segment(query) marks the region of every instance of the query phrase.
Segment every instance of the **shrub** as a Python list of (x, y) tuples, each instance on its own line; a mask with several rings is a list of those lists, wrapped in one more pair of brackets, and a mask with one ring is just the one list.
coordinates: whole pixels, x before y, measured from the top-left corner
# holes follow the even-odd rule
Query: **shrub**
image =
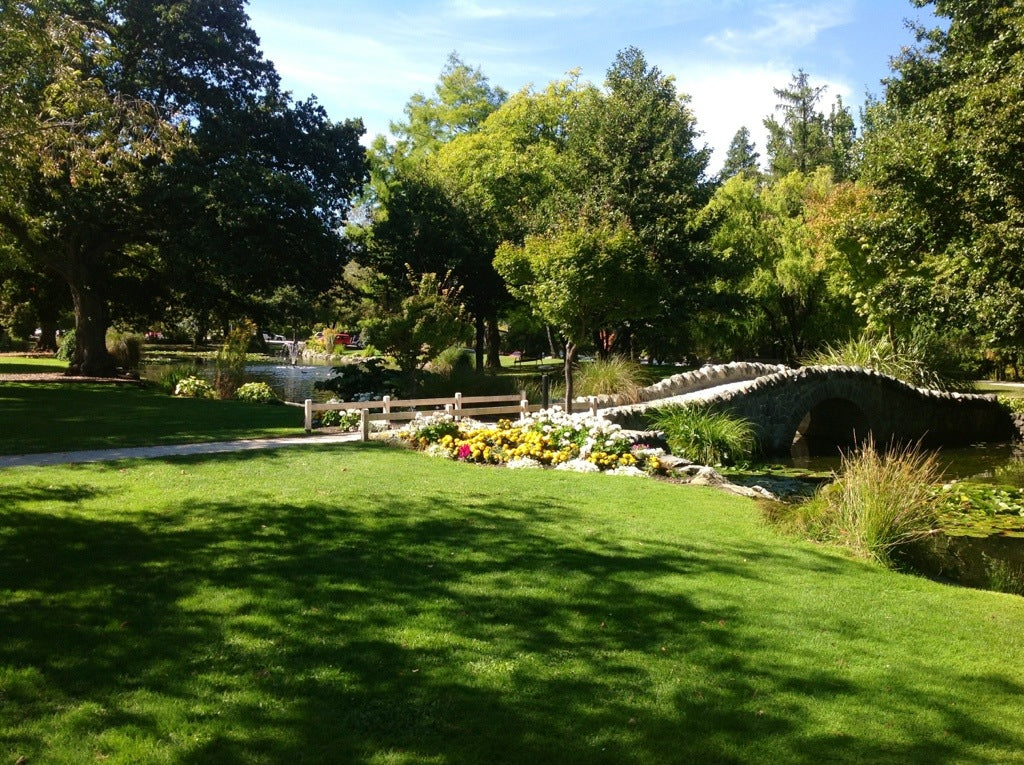
[(637, 403), (640, 399), (640, 392), (645, 386), (645, 376), (640, 365), (622, 356), (613, 356), (607, 359), (601, 359), (581, 364), (575, 372), (575, 394), (581, 396), (618, 395), (623, 404)]
[(122, 332), (112, 329), (107, 332), (106, 342), (108, 351), (114, 358), (118, 366), (125, 371), (138, 371), (142, 362), (144, 351), (145, 339), (142, 335), (135, 333)]
[(427, 369), (436, 374), (446, 377), (451, 377), (457, 370), (464, 371), (473, 369), (473, 355), (467, 349), (460, 345), (454, 345), (444, 350), (428, 363)]
[(179, 382), (185, 378), (198, 376), (198, 371), (195, 363), (189, 364), (177, 364), (162, 368), (157, 372), (153, 373), (158, 375), (154, 381), (157, 384), (158, 388), (168, 394), (174, 395)]
[(386, 367), (382, 359), (375, 358), (355, 363), (351, 363), (333, 367), (334, 377), (314, 384), (314, 390), (331, 392), (344, 401), (351, 401), (360, 399), (379, 400), (384, 395), (393, 395), (401, 387), (401, 376), (397, 371)]
[(74, 356), (76, 348), (76, 329), (71, 329), (63, 334), (59, 341), (56, 356), (57, 359), (70, 362)]
[(806, 504), (802, 511), (806, 528), (817, 538), (842, 544), (864, 557), (872, 558), (886, 565), (893, 565), (895, 552), (903, 546), (929, 535), (936, 524), (940, 500), (933, 488), (942, 478), (936, 452), (921, 451), (917, 445), (893, 448), (882, 454), (870, 437), (859, 449), (843, 457), (839, 473)]
[(249, 382), (240, 386), (235, 393), (236, 400), (254, 403), (262, 403), (277, 404), (281, 403), (279, 398), (270, 386), (265, 382)]
[[(315, 427), (336, 427), (346, 430), (353, 430), (359, 427), (361, 419), (361, 414), (360, 410), (348, 410), (332, 409), (320, 412), (314, 423)], [(329, 403), (340, 403), (336, 399), (332, 399)]]
[(1008, 410), (1013, 413), (1024, 414), (1024, 397), (1016, 396), (1011, 396), (1003, 394), (999, 394), (996, 399)]
[(214, 398), (214, 389), (212, 385), (204, 379), (194, 376), (188, 376), (180, 380), (176, 385), (174, 391), (175, 396), (198, 398)]
[(220, 399), (229, 399), (233, 397), (237, 389), (242, 385), (249, 344), (255, 333), (257, 328), (250, 320), (244, 320), (234, 327), (229, 333), (216, 358), (216, 372), (214, 382), (214, 387)]
[(672, 405), (655, 410), (652, 417), (652, 423), (655, 428), (664, 432), (669, 446), (673, 453), (704, 465), (729, 465), (751, 458), (756, 446), (755, 432), (751, 423), (745, 419), (723, 413), (713, 412), (703, 408)]

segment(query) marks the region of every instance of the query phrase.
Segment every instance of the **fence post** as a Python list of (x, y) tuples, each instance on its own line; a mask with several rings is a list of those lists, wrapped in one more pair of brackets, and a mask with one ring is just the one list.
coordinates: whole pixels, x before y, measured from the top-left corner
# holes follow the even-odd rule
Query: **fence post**
[(444, 410), (446, 415), (452, 415), (453, 407), (453, 405), (449, 403), (445, 403), (447, 404), (444, 404)]
[(528, 412), (529, 403), (526, 397), (525, 391), (520, 391), (520, 421), (525, 420)]
[(390, 419), (390, 405), (391, 399), (389, 395), (384, 395), (382, 400), (383, 406), (383, 410), (385, 426), (389, 429), (391, 428)]
[(589, 409), (591, 415), (596, 417), (598, 409), (597, 400), (596, 395), (588, 397)]
[(369, 409), (364, 407), (360, 412), (360, 431), (361, 441), (368, 441), (369, 439), (370, 430)]
[[(462, 409), (462, 396), (461, 392), (456, 392), (454, 395), (454, 408), (457, 412)], [(446, 406), (446, 412), (447, 410), (447, 404)]]
[(312, 428), (312, 399), (305, 399), (304, 404), (304, 428), (307, 433), (311, 432)]

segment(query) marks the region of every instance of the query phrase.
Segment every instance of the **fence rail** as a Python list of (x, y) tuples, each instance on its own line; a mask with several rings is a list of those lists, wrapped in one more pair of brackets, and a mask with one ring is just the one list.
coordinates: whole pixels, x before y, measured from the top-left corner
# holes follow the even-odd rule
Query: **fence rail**
[[(377, 401), (314, 403), (311, 398), (301, 402), (285, 402), (288, 406), (301, 407), (304, 411), (304, 430), (312, 432), (314, 413), (332, 410), (361, 410), (360, 434), (363, 441), (369, 439), (370, 422), (385, 422), (389, 427), (391, 422), (409, 421), (424, 412), (420, 408), (431, 408), (435, 411), (443, 411), (458, 417), (484, 417), (518, 414), (520, 419), (525, 418), (528, 413), (539, 411), (542, 406), (529, 404), (524, 390), (518, 394), (481, 396), (467, 396), (457, 393), (449, 397), (410, 399), (393, 399), (387, 395)], [(593, 397), (587, 401), (590, 411), (596, 414), (597, 402)]]

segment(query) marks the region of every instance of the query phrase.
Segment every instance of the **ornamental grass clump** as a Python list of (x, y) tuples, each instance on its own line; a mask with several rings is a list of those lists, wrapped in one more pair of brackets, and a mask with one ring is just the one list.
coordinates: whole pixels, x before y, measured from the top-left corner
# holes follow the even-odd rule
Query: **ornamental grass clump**
[(672, 453), (704, 465), (729, 465), (749, 459), (753, 455), (756, 445), (755, 431), (752, 424), (743, 418), (698, 407), (672, 405), (655, 410), (652, 417), (653, 427), (664, 432)]
[(892, 567), (899, 549), (931, 534), (936, 525), (940, 500), (933, 488), (943, 479), (936, 452), (922, 451), (918, 445), (894, 447), (882, 453), (870, 436), (859, 449), (843, 456), (841, 467), (833, 482), (822, 488), (802, 509), (805, 525), (817, 538), (846, 546), (862, 556)]
[(646, 383), (643, 371), (640, 365), (622, 356), (613, 356), (606, 359), (599, 359), (579, 365), (575, 373), (575, 394), (581, 396), (591, 396), (612, 395), (617, 396), (620, 404), (630, 404), (640, 402), (641, 392)]

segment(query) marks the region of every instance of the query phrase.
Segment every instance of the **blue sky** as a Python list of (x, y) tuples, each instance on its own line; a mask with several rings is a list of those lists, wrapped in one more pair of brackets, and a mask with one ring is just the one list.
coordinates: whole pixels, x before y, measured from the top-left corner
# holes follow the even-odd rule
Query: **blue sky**
[(524, 0), (249, 0), (248, 13), (266, 56), (275, 63), (285, 87), (301, 100), (314, 93), (334, 120), (361, 116), (367, 128), (365, 143), (403, 117), (403, 107), (414, 92), (431, 93), (450, 51), (511, 93), (531, 84), (538, 88), (578, 67), (584, 79), (600, 85), (617, 52), (631, 45), (643, 50), (648, 63), (675, 77), (678, 91), (689, 95), (703, 141), (716, 150), (710, 168), (716, 171), (737, 128), (746, 125), (764, 156), (763, 118), (772, 113), (777, 100), (771, 89), (787, 85), (793, 73), (802, 68), (816, 85), (826, 85), (823, 112), (838, 94), (856, 113), (868, 91), (880, 96), (891, 58), (914, 39), (904, 22), (908, 18), (932, 27), (936, 22), (929, 9), (919, 10), (906, 0)]

